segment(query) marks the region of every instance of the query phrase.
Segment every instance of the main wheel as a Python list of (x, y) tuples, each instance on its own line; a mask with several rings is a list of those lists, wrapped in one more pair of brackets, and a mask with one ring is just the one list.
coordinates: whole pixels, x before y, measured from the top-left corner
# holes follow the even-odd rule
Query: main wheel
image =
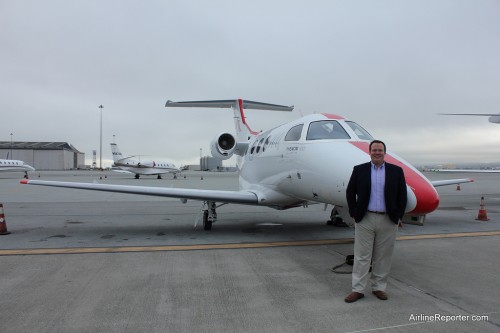
[(208, 215), (208, 210), (205, 210), (203, 214), (203, 226), (204, 230), (211, 230), (212, 225), (212, 221), (209, 220)]

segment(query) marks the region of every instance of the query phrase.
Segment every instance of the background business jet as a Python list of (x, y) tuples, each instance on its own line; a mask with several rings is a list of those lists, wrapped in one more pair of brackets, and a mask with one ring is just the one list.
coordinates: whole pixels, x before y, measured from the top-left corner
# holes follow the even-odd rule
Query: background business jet
[[(500, 124), (500, 113), (479, 113), (481, 114), (473, 113), (439, 113), (439, 115), (443, 115), (464, 116), (487, 116), (490, 123), (495, 123)], [(496, 169), (487, 170), (481, 169), (437, 169), (433, 171), (440, 172), (447, 172), (470, 173), (500, 173), (500, 170)]]
[(500, 113), (482, 113), (478, 114), (472, 113), (439, 113), (439, 115), (443, 115), (466, 116), (489, 116), (488, 121), (492, 123), (500, 123)]
[[(345, 190), (354, 165), (369, 161), (369, 144), (373, 137), (358, 124), (340, 116), (326, 113), (309, 115), (263, 132), (253, 132), (245, 120), (244, 109), (253, 109), (277, 111), (292, 111), (293, 107), (249, 101), (240, 99), (229, 100), (178, 102), (167, 101), (165, 107), (191, 107), (232, 108), (235, 124), (235, 135), (225, 132), (218, 134), (210, 143), (212, 155), (221, 159), (227, 159), (236, 154), (239, 173), (239, 191), (168, 188), (153, 187), (29, 180), (22, 180), (21, 184), (50, 186), (180, 198), (184, 202), (190, 199), (203, 201), (203, 225), (205, 230), (210, 230), (217, 217), (216, 208), (227, 203), (265, 206), (277, 209), (287, 209), (295, 207), (305, 207), (312, 203), (332, 204), (340, 216), (349, 221)], [(407, 183), (408, 201), (406, 211), (406, 218), (423, 218), (438, 208), (439, 198), (434, 186), (450, 185), (467, 182), (471, 179), (456, 179), (431, 182), (415, 168), (392, 152), (388, 151), (385, 160), (403, 168)]]
[(28, 176), (28, 171), (35, 171), (35, 168), (34, 168), (23, 161), (19, 160), (0, 159), (0, 172), (24, 172), (25, 174), (25, 178), (29, 177)]
[(116, 143), (111, 143), (111, 148), (113, 157), (114, 165), (121, 170), (125, 172), (135, 174), (135, 178), (139, 179), (140, 175), (157, 175), (157, 179), (162, 179), (161, 175), (168, 173), (176, 173), (181, 171), (172, 163), (167, 161), (151, 160), (144, 160), (134, 159), (134, 156), (123, 158), (122, 154), (118, 147)]

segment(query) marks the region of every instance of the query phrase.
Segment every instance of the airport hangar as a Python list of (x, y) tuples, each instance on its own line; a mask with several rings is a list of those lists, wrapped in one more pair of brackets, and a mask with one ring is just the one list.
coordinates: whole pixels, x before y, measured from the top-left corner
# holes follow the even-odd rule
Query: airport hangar
[(85, 164), (85, 154), (79, 151), (69, 143), (65, 142), (20, 142), (0, 141), (0, 158), (7, 159), (21, 160), (32, 166), (38, 170), (69, 170), (83, 168)]

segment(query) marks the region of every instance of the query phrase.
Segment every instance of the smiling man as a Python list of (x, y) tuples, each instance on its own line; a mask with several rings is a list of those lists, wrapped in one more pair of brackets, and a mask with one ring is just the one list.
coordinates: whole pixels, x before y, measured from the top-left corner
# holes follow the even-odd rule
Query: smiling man
[[(371, 284), (372, 292), (378, 299), (383, 300), (389, 299), (385, 291), (390, 270), (398, 223), (400, 223), (405, 211), (407, 201), (406, 182), (402, 168), (384, 161), (386, 150), (385, 142), (375, 140), (370, 143), (369, 150), (371, 162), (366, 163), (355, 166), (346, 190), (346, 195), (350, 215), (355, 221), (354, 263), (352, 277), (352, 292), (344, 299), (348, 304), (363, 298), (369, 279)], [(372, 271), (370, 276), (370, 262), (372, 266)]]

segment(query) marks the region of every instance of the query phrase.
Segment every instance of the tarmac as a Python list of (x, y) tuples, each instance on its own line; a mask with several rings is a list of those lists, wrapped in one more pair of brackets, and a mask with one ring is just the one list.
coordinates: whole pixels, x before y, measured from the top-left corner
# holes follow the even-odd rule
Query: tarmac
[[(344, 303), (344, 298), (351, 290), (351, 266), (343, 265), (334, 272), (330, 269), (345, 262), (345, 256), (353, 252), (354, 229), (330, 226), (325, 223), (329, 218), (331, 206), (318, 205), (281, 211), (264, 207), (224, 205), (217, 209), (218, 219), (210, 231), (203, 231), (200, 214), (201, 202), (124, 194), (19, 185), (21, 173), (0, 173), (0, 201), (4, 207), (6, 225), (10, 234), (0, 236), (0, 332), (341, 332), (500, 332), (500, 264), (500, 175), (490, 174), (425, 173), (430, 179), (475, 178), (473, 183), (437, 188), (441, 198), (440, 208), (426, 218), (423, 226), (405, 224), (399, 232), (387, 292), (390, 300), (380, 301), (367, 290), (363, 299), (351, 304)], [(105, 171), (43, 171), (29, 173), (32, 179), (175, 187), (205, 188), (235, 190), (239, 187), (235, 173), (186, 172), (175, 180), (168, 174), (161, 180), (145, 176), (138, 180), (129, 175)], [(489, 221), (476, 221), (482, 196)]]

